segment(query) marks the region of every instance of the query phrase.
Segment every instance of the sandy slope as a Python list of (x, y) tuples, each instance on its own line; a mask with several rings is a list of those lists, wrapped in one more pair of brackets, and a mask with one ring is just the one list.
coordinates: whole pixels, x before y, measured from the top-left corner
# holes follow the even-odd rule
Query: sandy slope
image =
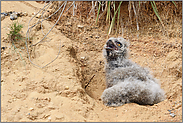
[[(167, 99), (161, 103), (150, 106), (145, 106), (132, 103), (115, 108), (111, 107), (106, 107), (100, 100), (100, 96), (105, 86), (105, 76), (103, 68), (103, 64), (99, 65), (99, 61), (103, 62), (101, 49), (107, 38), (102, 38), (101, 42), (97, 41), (95, 42), (99, 48), (94, 47), (92, 51), (91, 48), (92, 43), (88, 42), (87, 48), (73, 40), (68, 38), (55, 28), (51, 32), (46, 42), (38, 44), (32, 52), (32, 58), (33, 62), (41, 66), (43, 66), (57, 56), (59, 49), (59, 45), (61, 40), (61, 53), (57, 60), (44, 69), (40, 69), (33, 66), (27, 59), (21, 60), (20, 56), (10, 49), (11, 47), (10, 43), (5, 43), (6, 35), (8, 32), (8, 25), (13, 22), (7, 17), (1, 22), (1, 47), (5, 46), (9, 48), (1, 51), (1, 118), (3, 122), (7, 121), (11, 122), (22, 121), (32, 121), (36, 122), (41, 121), (45, 122), (50, 121), (55, 121), (59, 122), (68, 121), (104, 121), (109, 122), (142, 121), (146, 121), (150, 122), (155, 121), (175, 121), (182, 122), (182, 76), (176, 74), (182, 72), (182, 58), (180, 49), (170, 47), (168, 53), (164, 52), (168, 49), (161, 46), (170, 45), (175, 39), (171, 40), (165, 44), (161, 44), (162, 40), (158, 40), (150, 39), (145, 37), (138, 43), (135, 38), (131, 42), (131, 59), (143, 66), (148, 66), (153, 72), (155, 77), (159, 79), (162, 87), (166, 93)], [(27, 30), (28, 23), (33, 13), (38, 11), (43, 5), (35, 2), (21, 2), (15, 1), (7, 2), (1, 2), (1, 12), (13, 10), (16, 11), (25, 11), (29, 14), (18, 19), (20, 23), (24, 24), (23, 33), (24, 35)], [(82, 88), (81, 78), (82, 74), (88, 75), (85, 79), (91, 78), (94, 72), (96, 75), (90, 85), (86, 90)], [(33, 44), (43, 38), (42, 31), (36, 28), (31, 31), (33, 35)], [(80, 66), (79, 62), (81, 57), (87, 57), (87, 67)], [(44, 29), (48, 30), (52, 27), (53, 23), (45, 21), (43, 24)], [(171, 117), (168, 110), (171, 110), (177, 116)], [(22, 57), (26, 56), (25, 46), (22, 50)], [(153, 57), (154, 52), (162, 57)], [(78, 47), (77, 54), (72, 55), (74, 52)], [(181, 44), (181, 38), (177, 43)], [(37, 22), (36, 18), (33, 22)]]

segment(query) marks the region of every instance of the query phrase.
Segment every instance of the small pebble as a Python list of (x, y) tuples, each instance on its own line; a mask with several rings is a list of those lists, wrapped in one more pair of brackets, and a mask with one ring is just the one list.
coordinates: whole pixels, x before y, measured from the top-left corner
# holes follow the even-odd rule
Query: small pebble
[(5, 15), (2, 15), (1, 13), (1, 21), (5, 19)]
[(7, 48), (5, 47), (1, 47), (1, 49), (5, 50)]
[(55, 115), (56, 119), (60, 120), (64, 118), (64, 116), (60, 114), (57, 114)]
[(10, 15), (14, 12), (10, 11), (6, 13), (8, 14), (9, 15)]
[(12, 110), (12, 108), (8, 108), (8, 110)]
[(179, 104), (177, 105), (176, 105), (175, 109), (177, 109), (181, 107), (182, 105), (183, 104)]
[(8, 13), (6, 12), (4, 12), (0, 14), (7, 16), (8, 16)]
[(26, 16), (29, 14), (26, 12), (24, 12), (23, 15)]
[(170, 112), (171, 114), (171, 110), (167, 110)]
[(76, 25), (79, 27), (77, 28), (83, 28), (85, 26), (80, 25)]
[(68, 26), (71, 25), (71, 22), (68, 22), (64, 25)]
[(17, 12), (17, 16), (20, 17), (24, 16), (23, 15), (23, 13), (21, 12)]
[(40, 18), (41, 16), (41, 14), (37, 14), (36, 17), (36, 18)]
[(85, 58), (86, 57), (82, 57), (80, 58), (84, 60)]
[(18, 108), (17, 111), (18, 113), (20, 110), (20, 108)]
[(174, 113), (170, 113), (170, 116), (175, 117), (176, 115)]
[(68, 90), (70, 88), (67, 86), (65, 86), (65, 90)]
[(51, 117), (48, 117), (48, 120), (51, 121)]
[(10, 17), (11, 20), (16, 20), (17, 18), (17, 13), (15, 12), (11, 14)]
[(99, 36), (95, 36), (95, 38), (99, 38)]
[(49, 106), (48, 104), (48, 108), (51, 109), (55, 109), (53, 102), (52, 104), (51, 102)]

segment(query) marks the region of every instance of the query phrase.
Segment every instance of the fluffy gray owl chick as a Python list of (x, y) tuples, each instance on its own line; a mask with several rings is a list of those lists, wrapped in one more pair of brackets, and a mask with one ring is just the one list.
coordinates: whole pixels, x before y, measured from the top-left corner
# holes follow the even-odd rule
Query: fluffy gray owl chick
[(101, 98), (105, 105), (110, 106), (120, 106), (126, 103), (136, 103), (144, 105), (150, 105), (155, 104), (164, 100), (164, 92), (160, 87), (160, 86), (157, 81), (153, 76), (149, 74), (149, 70), (146, 68), (141, 67), (128, 59), (128, 49), (129, 43), (123, 38), (109, 38), (104, 47), (103, 52), (105, 59), (106, 82), (107, 87), (104, 91), (101, 97)]

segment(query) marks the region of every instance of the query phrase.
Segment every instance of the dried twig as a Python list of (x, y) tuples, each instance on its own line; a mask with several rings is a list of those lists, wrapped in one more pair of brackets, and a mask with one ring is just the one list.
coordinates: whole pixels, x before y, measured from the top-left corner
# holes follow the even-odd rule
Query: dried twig
[[(47, 66), (57, 59), (60, 53), (61, 45), (61, 40), (60, 42), (59, 51), (56, 57), (57, 58), (55, 58), (50, 62), (43, 66), (42, 67), (32, 62), (32, 60), (31, 60), (28, 48), (28, 44), (27, 41), (28, 43), (30, 39), (29, 38), (29, 33), (31, 32), (32, 28), (36, 26), (37, 24), (41, 23), (41, 29), (42, 27), (42, 22), (46, 20), (54, 15), (62, 8), (62, 10), (60, 14), (58, 19), (51, 29), (46, 33), (48, 34), (44, 34), (42, 30), (42, 32), (44, 36), (41, 40), (36, 43), (30, 46), (35, 46), (41, 42), (46, 38), (48, 38), (47, 36), (55, 26), (57, 24), (61, 17), (64, 11), (67, 4), (67, 1), (65, 1), (58, 9), (57, 11), (56, 11), (48, 17), (43, 19), (43, 15), (48, 8), (49, 8), (50, 4), (52, 4), (52, 2), (47, 3), (49, 4), (44, 5), (44, 7), (37, 12), (30, 20), (28, 25), (28, 29), (26, 35), (26, 45), (28, 57), (30, 62), (35, 66), (40, 67), (38, 68), (43, 68)], [(37, 23), (32, 26), (29, 26), (31, 21), (37, 14), (41, 12), (42, 11), (43, 11), (41, 15), (41, 17), (38, 21)], [(74, 5), (75, 8), (75, 2), (71, 3), (73, 4), (64, 12), (67, 12), (71, 7), (72, 6)]]
[(94, 77), (96, 75), (94, 74), (90, 80), (85, 86), (85, 90), (86, 88)]

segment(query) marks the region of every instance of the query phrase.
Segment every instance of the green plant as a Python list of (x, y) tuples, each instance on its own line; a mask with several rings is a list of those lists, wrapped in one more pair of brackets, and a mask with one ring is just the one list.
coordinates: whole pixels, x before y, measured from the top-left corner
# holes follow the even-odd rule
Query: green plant
[(23, 25), (18, 23), (19, 22), (14, 22), (14, 23), (10, 25), (10, 30), (9, 34), (7, 34), (9, 39), (11, 40), (11, 43), (14, 43), (22, 39), (23, 36), (20, 34), (20, 32), (23, 27)]
[(151, 7), (152, 5), (153, 10), (161, 23), (164, 29), (164, 25), (158, 13), (157, 7), (156, 6), (155, 1), (150, 1), (151, 3)]
[(23, 25), (18, 23), (19, 22), (13, 22), (10, 26), (10, 30), (8, 34), (6, 35), (8, 35), (8, 39), (11, 41), (12, 47), (14, 47), (15, 52), (20, 55), (21, 59), (24, 61), (21, 54), (15, 45), (15, 43), (19, 45), (17, 46), (21, 46), (23, 39), (22, 41), (23, 37), (21, 33), (20, 34), (22, 27), (23, 29)]
[[(97, 14), (96, 25), (100, 18), (99, 16), (103, 14), (105, 13), (105, 19), (107, 23), (109, 23), (108, 31), (108, 35), (109, 35), (115, 27), (116, 31), (116, 34), (119, 27), (120, 23), (119, 23), (121, 15), (123, 15), (125, 14), (120, 11), (122, 4), (123, 1), (106, 1), (105, 4), (105, 8), (106, 6), (105, 12), (103, 12), (101, 10), (101, 4), (98, 4), (98, 9)], [(130, 21), (132, 20), (131, 17), (131, 12), (133, 9), (135, 17), (137, 22), (139, 17), (143, 15), (143, 14), (139, 14), (139, 10), (143, 8), (145, 8), (144, 7), (146, 3), (146, 11), (145, 9), (141, 10), (141, 13), (144, 12), (145, 14), (145, 11), (150, 12), (152, 11), (153, 12), (161, 24), (163, 28), (164, 32), (165, 31), (165, 27), (164, 23), (160, 17), (160, 13), (158, 11), (158, 7), (156, 5), (155, 1), (143, 2), (143, 3), (140, 1), (136, 2), (130, 2), (128, 3), (129, 17)], [(173, 1), (171, 1), (172, 4), (177, 8), (178, 8), (175, 2)], [(154, 14), (149, 14), (149, 19), (151, 15), (153, 15)], [(157, 2), (158, 5), (161, 2)], [(135, 7), (134, 5), (135, 3)], [(100, 13), (102, 12), (102, 14)], [(141, 5), (142, 4), (144, 5)], [(131, 7), (132, 6), (134, 7)], [(151, 9), (152, 7), (152, 10)]]
[[(117, 27), (119, 25), (119, 13), (120, 13), (120, 7), (121, 7), (122, 1), (121, 0), (116, 11), (115, 11), (115, 9), (114, 10), (115, 12), (114, 12), (114, 16), (113, 18), (110, 27), (109, 28), (108, 34), (110, 34), (111, 31), (114, 25), (115, 22), (115, 18), (118, 11), (118, 19), (117, 19), (117, 23), (118, 23)], [(115, 3), (114, 6), (115, 6)], [(115, 8), (115, 7), (114, 8)]]

